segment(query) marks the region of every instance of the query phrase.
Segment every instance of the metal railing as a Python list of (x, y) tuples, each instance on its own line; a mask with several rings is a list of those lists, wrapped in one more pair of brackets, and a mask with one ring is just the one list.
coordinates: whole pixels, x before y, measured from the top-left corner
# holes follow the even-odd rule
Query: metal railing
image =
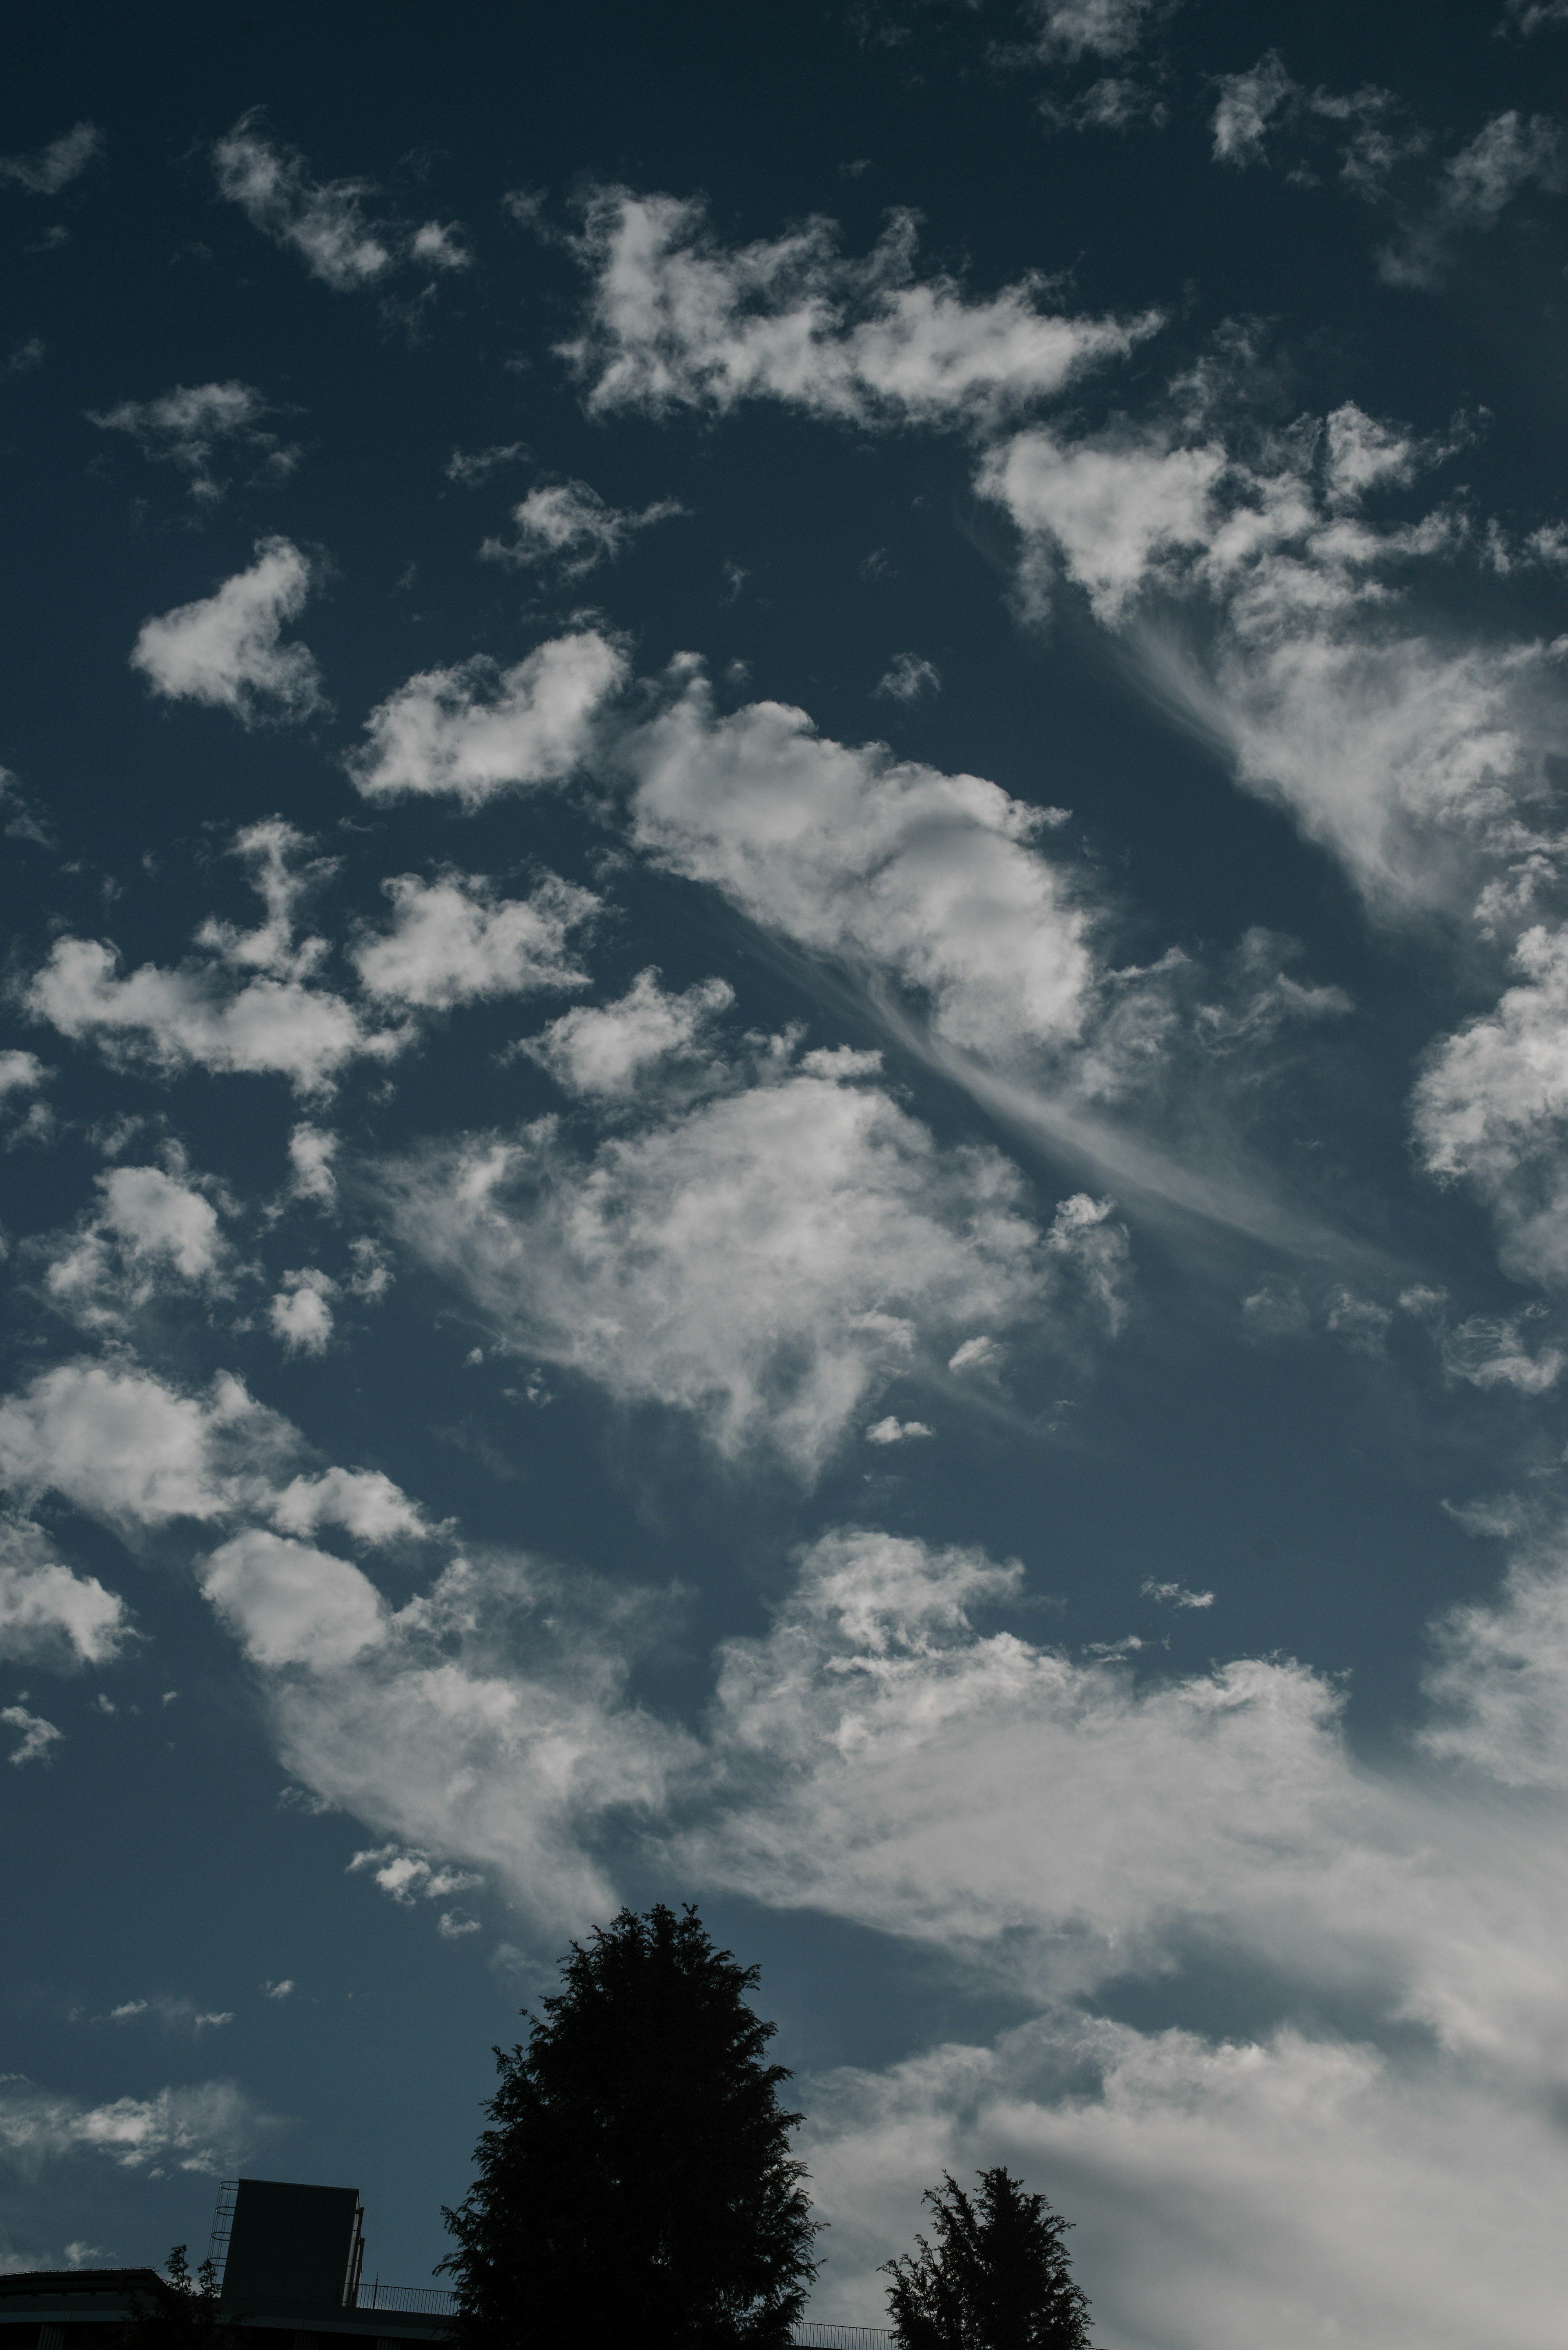
[(800, 2321), (793, 2330), (792, 2339), (797, 2350), (882, 2350), (893, 2338), (889, 2328), (808, 2321)]
[(455, 2308), (455, 2296), (450, 2290), (396, 2286), (381, 2283), (378, 2279), (367, 2283), (361, 2282), (356, 2300), (351, 2305), (360, 2310), (379, 2310), (444, 2316), (452, 2314)]

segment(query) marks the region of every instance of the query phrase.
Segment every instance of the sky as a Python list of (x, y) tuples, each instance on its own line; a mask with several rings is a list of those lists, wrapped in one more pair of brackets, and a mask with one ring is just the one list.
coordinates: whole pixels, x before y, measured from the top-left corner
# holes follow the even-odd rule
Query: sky
[(1183, 0), (758, 0), (749, 8), (85, 7), (15, 8), (0, 32), (0, 494), (5, 502), (0, 1193), (0, 2266), (143, 2262), (206, 2241), (217, 2178), (244, 2172), (360, 2188), (372, 2277), (429, 2282), (494, 2074), (570, 1941), (627, 1905), (688, 1902), (760, 1980), (823, 2221), (814, 2317), (873, 2324), (939, 2178), (1002, 2161), (1061, 2210), (1103, 2350), (1532, 2350), (1561, 2339), (1568, 2163), (1568, 838), (1567, 0), (1275, 10)]

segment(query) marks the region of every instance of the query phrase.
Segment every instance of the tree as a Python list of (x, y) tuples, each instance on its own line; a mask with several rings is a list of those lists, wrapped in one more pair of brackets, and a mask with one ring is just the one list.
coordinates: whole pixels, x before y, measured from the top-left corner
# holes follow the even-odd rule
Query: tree
[(130, 2298), (132, 2314), (119, 2331), (123, 2350), (243, 2350), (242, 2320), (221, 2308), (215, 2266), (209, 2256), (192, 2277), (185, 2245), (173, 2246), (165, 2263), (168, 2283), (157, 2279), (157, 2294), (133, 2291)]
[(474, 2156), (479, 2174), (462, 2206), (442, 2215), (459, 2246), (441, 2265), (454, 2279), (457, 2311), (450, 2330), (460, 2350), (498, 2350), (532, 2340), (593, 2350), (783, 2349), (816, 2271), (811, 2250), (816, 2228), (787, 2139), (802, 2116), (782, 2110), (776, 2091), (790, 2073), (762, 2059), (774, 2031), (746, 2002), (759, 1974), (714, 1947), (692, 1908), (679, 1917), (660, 1904), (643, 1917), (626, 1910), (562, 1962), (564, 1988), (544, 2000), (525, 2047), (494, 2051), (501, 2079)]
[(928, 2190), (924, 2199), (933, 2207), (937, 2248), (918, 2235), (919, 2252), (883, 2264), (893, 2280), (887, 2293), (893, 2331), (903, 2350), (1088, 2350), (1089, 2304), (1072, 2279), (1063, 2238), (1071, 2223), (1052, 2211), (1044, 2195), (1027, 2193), (1002, 2166), (979, 2173), (980, 2192), (972, 2201), (946, 2172), (943, 2189)]

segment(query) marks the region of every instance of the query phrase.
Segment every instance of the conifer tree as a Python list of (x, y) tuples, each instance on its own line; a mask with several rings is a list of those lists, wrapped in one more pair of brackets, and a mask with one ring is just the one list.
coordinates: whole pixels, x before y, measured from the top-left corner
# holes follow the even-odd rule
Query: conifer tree
[(462, 2205), (443, 2214), (458, 2247), (441, 2265), (454, 2278), (457, 2309), (450, 2332), (458, 2350), (501, 2350), (533, 2342), (590, 2350), (783, 2350), (814, 2275), (815, 2223), (788, 2136), (802, 2116), (782, 2110), (776, 2091), (790, 2074), (762, 2060), (775, 2026), (758, 2018), (746, 1999), (759, 1974), (714, 1947), (691, 1907), (680, 1917), (660, 1904), (641, 1917), (627, 1909), (563, 1961), (563, 1988), (543, 2001), (526, 2045), (494, 2051), (501, 2077), (476, 2151), (478, 2175)]
[(1071, 2223), (1052, 2211), (1044, 2195), (1031, 2194), (1001, 2166), (979, 2173), (980, 2193), (971, 2199), (946, 2172), (943, 2188), (928, 2190), (924, 2199), (933, 2207), (936, 2247), (918, 2235), (919, 2255), (904, 2256), (883, 2264), (893, 2281), (887, 2292), (893, 2332), (902, 2350), (1089, 2350), (1089, 2304), (1072, 2277), (1062, 2237)]

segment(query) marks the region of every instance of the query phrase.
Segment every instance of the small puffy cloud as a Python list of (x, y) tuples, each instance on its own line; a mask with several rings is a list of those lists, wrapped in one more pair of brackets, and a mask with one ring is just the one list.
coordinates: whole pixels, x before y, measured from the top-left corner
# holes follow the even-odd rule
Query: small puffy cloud
[(804, 711), (768, 702), (717, 716), (706, 681), (690, 676), (666, 712), (624, 738), (619, 754), (636, 779), (632, 810), (636, 844), (659, 863), (717, 889), (752, 920), (798, 946), (925, 997), (938, 1035), (950, 1045), (1008, 1058), (1030, 1045), (1058, 1045), (1077, 1032), (1092, 972), (1086, 913), (1069, 878), (1034, 846), (1055, 815), (1023, 805), (985, 780), (894, 760), (882, 745), (850, 746), (820, 737)]
[(421, 1535), (430, 1531), (421, 1511), (383, 1471), (349, 1471), (335, 1467), (313, 1477), (296, 1476), (276, 1496), (269, 1511), (275, 1523), (287, 1534), (308, 1535), (324, 1523), (337, 1525), (358, 1539), (375, 1545)]
[(0, 183), (21, 187), (28, 192), (53, 196), (75, 180), (101, 154), (106, 143), (103, 132), (93, 123), (83, 120), (33, 155), (0, 156)]
[(410, 1906), (416, 1898), (441, 1899), (480, 1887), (484, 1879), (475, 1873), (433, 1865), (426, 1855), (393, 1844), (356, 1853), (348, 1863), (348, 1874), (371, 1870), (375, 1883), (400, 1905)]
[(252, 1399), (242, 1382), (229, 1374), (218, 1375), (205, 1395), (183, 1395), (140, 1367), (80, 1361), (55, 1366), (0, 1402), (0, 1481), (25, 1498), (51, 1488), (75, 1505), (125, 1534), (185, 1518), (208, 1522), (267, 1493), (270, 1464), (296, 1449), (297, 1440), (287, 1425)]
[(106, 941), (62, 938), (26, 987), (27, 1008), (73, 1040), (91, 1041), (117, 1066), (144, 1066), (171, 1076), (195, 1066), (218, 1074), (281, 1074), (303, 1095), (328, 1093), (344, 1065), (361, 1055), (382, 1061), (393, 1057), (410, 1042), (408, 1029), (369, 1029), (354, 1006), (327, 990), (264, 974), (239, 987), (221, 962), (188, 963), (173, 970), (149, 964), (122, 974), (115, 949)]
[(254, 1663), (269, 1669), (301, 1664), (317, 1672), (331, 1672), (386, 1638), (385, 1610), (378, 1592), (360, 1569), (310, 1544), (259, 1528), (246, 1528), (213, 1552), (200, 1570), (201, 1589)]
[(600, 1007), (576, 1006), (554, 1021), (537, 1037), (525, 1041), (519, 1049), (539, 1063), (569, 1094), (602, 1101), (629, 1098), (647, 1079), (665, 1076), (675, 1065), (699, 1068), (711, 1058), (712, 1024), (733, 1004), (733, 990), (722, 979), (709, 979), (677, 995), (665, 992), (655, 968), (639, 972), (625, 998)]
[(461, 1287), (517, 1352), (578, 1371), (626, 1404), (657, 1404), (691, 1414), (723, 1456), (771, 1451), (805, 1476), (815, 1475), (878, 1389), (945, 1357), (980, 1314), (998, 1328), (1037, 1315), (1050, 1261), (1013, 1169), (988, 1149), (943, 1149), (880, 1089), (804, 1072), (697, 1107), (579, 1159), (547, 1120), (509, 1142), (483, 1138), (389, 1168), (385, 1179), (394, 1221), (407, 1244)]
[(466, 452), (455, 447), (444, 470), (447, 478), (464, 486), (472, 486), (488, 478), (493, 473), (508, 465), (526, 461), (530, 453), (525, 443), (517, 442), (508, 444), (493, 444), (481, 450)]
[(26, 1093), (36, 1090), (51, 1074), (36, 1055), (29, 1052), (13, 1049), (0, 1052), (0, 1102), (16, 1093)]
[(678, 501), (666, 499), (638, 512), (612, 507), (588, 484), (577, 482), (535, 487), (512, 512), (517, 537), (509, 545), (490, 537), (481, 546), (482, 557), (523, 568), (554, 559), (567, 577), (581, 577), (602, 561), (618, 557), (628, 538), (645, 528), (686, 512)]
[(843, 259), (831, 224), (817, 217), (775, 241), (726, 249), (712, 234), (701, 203), (609, 187), (591, 200), (578, 251), (593, 279), (584, 333), (562, 350), (587, 382), (592, 411), (695, 406), (728, 411), (748, 398), (781, 400), (815, 414), (864, 423), (980, 422), (1055, 393), (1086, 369), (1127, 355), (1162, 322), (1152, 313), (1130, 320), (1075, 318), (1041, 308), (1041, 283), (1030, 277), (987, 299), (970, 301), (953, 278), (916, 279), (914, 216), (902, 213), (865, 261)]
[(0, 1659), (53, 1666), (105, 1666), (114, 1661), (130, 1633), (125, 1603), (93, 1576), (78, 1575), (58, 1560), (48, 1534), (28, 1519), (0, 1515)]
[(1506, 989), (1491, 1011), (1479, 1015), (1433, 1047), (1412, 1094), (1412, 1126), (1425, 1167), (1440, 1180), (1465, 1180), (1490, 1208), (1498, 1222), (1503, 1266), (1519, 1277), (1560, 1284), (1568, 1277), (1568, 1069), (1561, 1045), (1568, 1012), (1568, 934), (1538, 924), (1524, 932), (1513, 954), (1519, 983)]
[(1568, 138), (1561, 123), (1548, 115), (1524, 116), (1511, 108), (1489, 120), (1476, 137), (1444, 166), (1428, 209), (1407, 224), (1402, 233), (1378, 254), (1379, 267), (1386, 281), (1398, 286), (1430, 286), (1440, 281), (1458, 237), (1491, 230), (1516, 195), (1532, 185), (1554, 195), (1568, 190)]
[(1301, 96), (1299, 88), (1288, 75), (1277, 50), (1270, 50), (1248, 71), (1219, 77), (1220, 94), (1211, 123), (1214, 160), (1241, 168), (1263, 161), (1266, 132), (1283, 110)]
[(463, 242), (461, 225), (432, 221), (424, 224), (414, 232), (408, 244), (409, 258), (414, 263), (446, 272), (460, 272), (472, 266), (472, 256)]
[(1213, 1592), (1196, 1592), (1175, 1581), (1159, 1581), (1147, 1577), (1140, 1586), (1140, 1594), (1158, 1604), (1185, 1610), (1204, 1610), (1214, 1605)]
[(934, 1432), (928, 1425), (916, 1420), (901, 1421), (895, 1416), (889, 1415), (868, 1426), (865, 1432), (867, 1440), (878, 1446), (889, 1446), (905, 1441), (933, 1438)]
[(52, 1759), (51, 1749), (64, 1735), (56, 1725), (29, 1712), (21, 1703), (0, 1709), (0, 1722), (19, 1734), (18, 1742), (13, 1748), (7, 1759), (14, 1766), (24, 1766), (32, 1762), (49, 1762)]
[(365, 797), (379, 801), (410, 795), (449, 795), (474, 808), (505, 790), (564, 780), (589, 752), (597, 712), (626, 677), (625, 656), (601, 634), (587, 629), (543, 643), (523, 661), (504, 671), (485, 657), (414, 676), (372, 712), (365, 725), (369, 742), (349, 764), (353, 782)]
[(235, 2172), (253, 2157), (259, 2138), (278, 2126), (277, 2119), (260, 2109), (233, 2082), (216, 2081), (163, 2089), (149, 2098), (124, 2097), (93, 2106), (71, 2095), (45, 2092), (17, 2074), (0, 2080), (0, 2151), (23, 2174), (35, 2177), (44, 2164), (83, 2150), (102, 2155), (126, 2169), (138, 2170), (158, 2162), (182, 2172), (218, 2174)]
[(293, 1980), (286, 1978), (275, 1981), (267, 1981), (262, 1985), (263, 1996), (272, 2001), (280, 2002), (289, 1997), (296, 1987)]
[(928, 660), (906, 651), (896, 656), (874, 690), (875, 696), (911, 703), (929, 691), (940, 691), (942, 682), (940, 671)]
[(1042, 56), (1075, 62), (1085, 57), (1120, 57), (1137, 47), (1154, 12), (1154, 0), (1032, 0), (1030, 14), (1037, 27), (1037, 43)]
[(1325, 1317), (1327, 1328), (1352, 1351), (1372, 1358), (1383, 1356), (1386, 1333), (1393, 1317), (1391, 1310), (1369, 1299), (1360, 1296), (1342, 1284), (1330, 1292)]
[(172, 1287), (222, 1288), (230, 1252), (221, 1233), (217, 1212), (203, 1193), (178, 1175), (157, 1167), (117, 1166), (95, 1177), (99, 1203), (50, 1259), (44, 1284), (51, 1303), (86, 1326), (111, 1326)]
[(992, 1367), (998, 1360), (1001, 1351), (994, 1338), (988, 1335), (977, 1335), (963, 1341), (949, 1359), (948, 1367), (950, 1371), (960, 1373), (977, 1371)]
[(312, 274), (337, 291), (356, 290), (382, 277), (393, 266), (394, 255), (389, 233), (366, 222), (362, 200), (372, 192), (367, 182), (350, 180), (322, 182), (313, 179), (303, 156), (268, 139), (261, 130), (259, 110), (252, 109), (213, 147), (213, 157), (220, 194), (241, 206), (254, 225), (275, 243), (293, 248), (302, 256)]
[(298, 451), (280, 445), (277, 436), (263, 429), (262, 420), (269, 413), (267, 403), (255, 389), (233, 380), (189, 387), (182, 385), (145, 403), (128, 400), (103, 412), (89, 411), (90, 421), (101, 429), (121, 432), (132, 437), (148, 458), (174, 464), (190, 476), (190, 494), (201, 503), (213, 504), (223, 496), (226, 485), (213, 472), (213, 460), (223, 444), (231, 444), (254, 456), (276, 479), (292, 471)]
[(1063, 442), (1047, 431), (1020, 433), (991, 453), (981, 473), (981, 493), (1003, 504), (1024, 533), (1047, 536), (1060, 549), (1070, 573), (1086, 590), (1097, 617), (1109, 622), (1119, 619), (1160, 559), (1170, 551), (1203, 546), (1214, 527), (1211, 494), (1224, 466), (1222, 453), (1210, 447), (1171, 449), (1133, 440), (1094, 445)]
[(270, 1328), (290, 1355), (321, 1356), (326, 1350), (335, 1323), (329, 1300), (337, 1294), (337, 1284), (317, 1268), (304, 1268), (284, 1274), (282, 1288), (271, 1298), (268, 1312)]
[(549, 874), (543, 877), (526, 899), (503, 899), (484, 877), (448, 870), (428, 883), (409, 873), (382, 883), (394, 910), (389, 931), (364, 934), (349, 953), (366, 993), (379, 1002), (442, 1011), (465, 1002), (587, 985), (588, 976), (576, 959), (570, 941), (600, 910), (595, 895)]
[(293, 1128), (287, 1147), (291, 1173), (289, 1190), (293, 1196), (312, 1201), (328, 1209), (337, 1201), (337, 1181), (332, 1164), (339, 1144), (337, 1135), (306, 1122)]
[(296, 723), (308, 717), (323, 705), (319, 671), (312, 653), (300, 642), (279, 643), (283, 627), (304, 608), (316, 577), (309, 561), (286, 537), (274, 536), (258, 541), (253, 567), (229, 579), (212, 596), (144, 622), (130, 659), (156, 693), (228, 710), (248, 726), (262, 723)]
[(1541, 1395), (1556, 1383), (1567, 1360), (1562, 1348), (1552, 1344), (1532, 1350), (1521, 1326), (1527, 1317), (1518, 1314), (1511, 1317), (1471, 1316), (1445, 1334), (1441, 1345), (1442, 1366), (1449, 1374), (1482, 1389), (1507, 1386), (1524, 1395)]

